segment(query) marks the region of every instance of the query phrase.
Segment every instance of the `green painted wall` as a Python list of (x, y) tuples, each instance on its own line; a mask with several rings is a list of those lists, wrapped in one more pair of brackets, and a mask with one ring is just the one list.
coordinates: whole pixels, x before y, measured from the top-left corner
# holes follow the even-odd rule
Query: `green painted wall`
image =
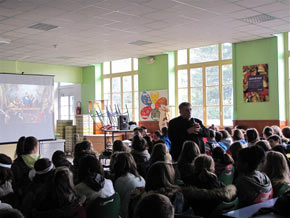
[(151, 64), (147, 64), (146, 62), (148, 58), (148, 57), (138, 59), (138, 69), (139, 91), (143, 91), (162, 90), (168, 90), (168, 55), (166, 54), (164, 55), (154, 56), (155, 58), (155, 62)]
[(82, 81), (83, 81), (82, 86), (82, 113), (84, 114), (88, 114), (88, 103), (89, 101), (93, 101), (93, 103), (96, 99), (96, 85), (95, 87), (96, 79), (96, 75), (95, 66), (89, 66), (83, 68), (83, 72)]
[(29, 62), (13, 61), (0, 60), (0, 72), (7, 73), (19, 73), (23, 72), (27, 74), (36, 74), (51, 75), (55, 75), (55, 82), (81, 83), (82, 83), (82, 67), (76, 67), (60, 65), (45, 64), (33, 63)]
[[(271, 37), (273, 38), (236, 43), (233, 46), (233, 59), (234, 81), (234, 120), (279, 120), (279, 108), (278, 65), (278, 50), (277, 37)], [(246, 65), (253, 65), (256, 64), (268, 64), (269, 82), (269, 92), (270, 102), (259, 102), (245, 103), (243, 97), (243, 80), (242, 67)]]

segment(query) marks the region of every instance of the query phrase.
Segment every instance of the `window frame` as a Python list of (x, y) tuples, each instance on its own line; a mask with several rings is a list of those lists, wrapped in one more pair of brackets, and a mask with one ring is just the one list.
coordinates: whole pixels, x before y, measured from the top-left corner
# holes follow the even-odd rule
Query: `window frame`
[[(137, 120), (139, 123), (139, 116), (135, 118), (135, 110), (139, 110), (139, 102), (136, 106), (134, 99), (136, 94), (139, 95), (139, 90), (134, 90), (135, 86), (134, 82), (135, 84), (134, 76), (137, 75), (138, 77), (138, 69), (134, 71), (134, 58), (131, 58), (131, 71), (125, 72), (116, 73), (112, 73), (112, 61), (110, 61), (110, 73), (108, 74), (103, 74), (104, 70), (104, 67), (102, 63), (102, 99), (104, 99), (104, 79), (110, 78), (110, 92), (105, 94), (110, 94), (110, 99), (107, 101), (108, 105), (112, 105), (112, 95), (114, 94), (118, 94), (120, 93), (121, 97), (120, 102), (121, 102), (120, 109), (121, 113), (126, 113), (126, 106), (125, 108), (123, 97), (124, 99), (124, 93), (131, 93), (132, 95), (132, 107), (133, 108), (128, 108), (128, 112), (131, 109), (132, 113), (130, 119), (131, 120), (136, 122)], [(130, 91), (124, 91), (123, 86), (123, 77), (127, 77), (125, 76), (131, 76), (131, 82), (132, 90)], [(120, 86), (121, 92), (112, 92), (112, 79), (117, 77), (121, 78), (120, 79)], [(139, 89), (139, 85), (136, 87)], [(112, 109), (115, 110), (115, 108)]]
[[(203, 102), (202, 106), (197, 106), (193, 105), (192, 108), (197, 107), (202, 107), (203, 113), (203, 123), (207, 126), (211, 125), (211, 123), (207, 123), (207, 108), (217, 106), (219, 107), (219, 118), (220, 122), (218, 126), (220, 127), (224, 127), (224, 106), (233, 106), (233, 104), (223, 104), (223, 86), (233, 86), (233, 79), (231, 84), (223, 84), (223, 65), (232, 65), (232, 59), (222, 59), (222, 43), (218, 43), (218, 60), (216, 61), (203, 62), (190, 64), (190, 48), (187, 49), (187, 63), (182, 65), (176, 65), (176, 69), (175, 73), (176, 77), (175, 83), (176, 89), (176, 96), (175, 103), (178, 107), (179, 98), (178, 93), (179, 88), (178, 85), (178, 70), (187, 70), (187, 92), (188, 102), (192, 103), (191, 102), (191, 89), (196, 87), (191, 86), (190, 70), (196, 68), (202, 68), (202, 78), (203, 80), (201, 85), (203, 94)], [(207, 87), (217, 87), (215, 86), (207, 86), (206, 81), (206, 67), (213, 67), (218, 66), (219, 85), (218, 83), (219, 90), (219, 105), (207, 105), (207, 100), (206, 91)], [(178, 51), (175, 51), (176, 59), (176, 63), (178, 63)], [(176, 116), (178, 116), (178, 112), (176, 109)], [(234, 98), (232, 102), (234, 104)]]

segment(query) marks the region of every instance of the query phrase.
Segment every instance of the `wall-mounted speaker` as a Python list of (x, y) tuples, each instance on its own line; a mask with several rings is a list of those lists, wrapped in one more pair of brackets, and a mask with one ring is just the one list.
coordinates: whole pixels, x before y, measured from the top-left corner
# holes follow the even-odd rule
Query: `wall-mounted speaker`
[(129, 123), (128, 115), (120, 115), (118, 118), (118, 126), (119, 130), (128, 130), (129, 128), (129, 126), (128, 121)]

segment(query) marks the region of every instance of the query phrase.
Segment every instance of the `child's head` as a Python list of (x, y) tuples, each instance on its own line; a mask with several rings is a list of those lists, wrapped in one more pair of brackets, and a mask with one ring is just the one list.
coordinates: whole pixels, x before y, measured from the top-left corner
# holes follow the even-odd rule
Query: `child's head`
[(26, 138), (27, 137), (23, 136), (19, 138), (16, 146), (15, 157), (18, 157), (24, 154), (24, 143)]
[(129, 152), (130, 150), (128, 146), (124, 144), (121, 140), (115, 140), (113, 144), (113, 153), (121, 151)]
[(206, 170), (210, 172), (214, 172), (215, 170), (215, 166), (214, 161), (212, 157), (204, 154), (202, 154), (200, 155), (194, 159), (193, 163), (193, 167), (195, 174), (199, 174), (202, 172), (200, 171)]
[(23, 150), (23, 154), (25, 155), (26, 154), (34, 154), (38, 152), (38, 141), (35, 137), (31, 136), (30, 136), (26, 138), (25, 138)]
[(132, 143), (132, 148), (135, 150), (140, 151), (144, 151), (147, 147), (147, 143), (145, 139), (137, 135), (136, 134), (133, 138)]
[(239, 129), (235, 129), (233, 133), (233, 140), (237, 141), (240, 140), (244, 139), (244, 135), (242, 131)]
[(266, 140), (261, 140), (259, 141), (254, 145), (259, 146), (266, 152), (272, 149), (271, 148), (271, 147), (268, 141)]
[(140, 199), (134, 212), (134, 217), (137, 218), (173, 218), (174, 216), (174, 208), (168, 197), (164, 195), (156, 193), (151, 193)]
[(145, 188), (146, 191), (155, 190), (157, 190), (161, 188), (169, 188), (174, 187), (175, 173), (171, 163), (166, 162), (162, 161), (158, 161), (151, 165), (151, 166), (148, 171), (147, 176)]
[(160, 140), (162, 136), (160, 132), (161, 131), (155, 131), (153, 135), (153, 139), (156, 141)]
[(266, 156), (266, 160), (264, 166), (264, 172), (268, 175), (271, 180), (273, 179), (280, 180), (285, 180), (282, 182), (286, 182), (290, 183), (290, 177), (289, 168), (286, 160), (283, 154), (279, 152), (273, 151), (269, 151)]
[(281, 144), (282, 142), (280, 136), (276, 135), (270, 135), (272, 136), (268, 137), (268, 140), (271, 147), (272, 148), (276, 146)]
[(245, 174), (254, 172), (263, 161), (265, 157), (265, 153), (263, 149), (261, 147), (257, 146), (251, 146), (253, 147), (249, 147), (239, 150), (238, 154), (237, 163), (237, 170)]
[(254, 142), (258, 140), (259, 139), (259, 135), (257, 130), (254, 128), (250, 128), (246, 130), (246, 135), (248, 143), (249, 142)]
[(151, 155), (150, 160), (150, 164), (152, 164), (157, 161), (167, 161), (171, 162), (171, 155), (170, 155), (167, 147), (166, 144), (162, 143), (158, 143), (154, 145)]
[(288, 126), (287, 126), (283, 128), (282, 131), (284, 137), (288, 139), (290, 139), (290, 127)]
[(263, 130), (263, 136), (265, 139), (269, 139), (267, 138), (274, 134), (274, 132), (273, 128), (269, 126), (265, 126)]
[(116, 154), (115, 152), (114, 160), (111, 165), (111, 170), (115, 175), (115, 179), (120, 178), (118, 177), (124, 176), (128, 173), (130, 173), (136, 176), (137, 177), (139, 177), (139, 172), (138, 174), (136, 163), (133, 157), (130, 153), (126, 152), (117, 152)]
[(198, 146), (195, 142), (191, 141), (185, 141), (183, 144), (183, 145), (179, 158), (178, 162), (181, 163), (189, 163), (191, 164), (195, 157), (199, 156), (200, 154), (200, 150)]
[(163, 136), (167, 136), (168, 134), (168, 128), (167, 127), (163, 127), (161, 131)]
[(75, 153), (77, 153), (89, 151), (93, 150), (93, 147), (91, 142), (86, 140), (82, 142), (76, 144), (75, 149)]
[(216, 132), (214, 130), (210, 129), (209, 130), (209, 136), (206, 138), (209, 140), (215, 140)]
[(237, 141), (233, 143), (232, 143), (228, 149), (229, 152), (235, 162), (237, 161), (237, 158), (239, 150), (243, 149), (243, 146), (241, 142)]

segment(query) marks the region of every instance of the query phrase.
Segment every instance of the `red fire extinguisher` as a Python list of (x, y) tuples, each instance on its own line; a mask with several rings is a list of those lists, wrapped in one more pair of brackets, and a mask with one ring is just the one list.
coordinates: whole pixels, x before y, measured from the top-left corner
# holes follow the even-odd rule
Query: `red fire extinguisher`
[(78, 101), (76, 107), (76, 115), (81, 115), (81, 103), (82, 102)]

